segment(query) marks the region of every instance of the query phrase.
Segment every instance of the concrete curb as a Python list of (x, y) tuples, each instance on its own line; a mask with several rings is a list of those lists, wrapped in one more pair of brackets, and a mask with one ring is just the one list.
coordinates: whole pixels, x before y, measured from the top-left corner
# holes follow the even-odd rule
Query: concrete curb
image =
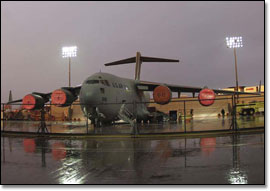
[(184, 133), (186, 132), (181, 132), (173, 133), (175, 132), (165, 133), (147, 133), (135, 135), (131, 134), (112, 134), (104, 135), (82, 134), (78, 134), (56, 133), (43, 133), (45, 134), (30, 132), (23, 132), (5, 131), (1, 131), (1, 136), (5, 136), (26, 137), (33, 137), (48, 138), (81, 139), (106, 139), (111, 138), (115, 139), (119, 138), (121, 139), (128, 138), (126, 139), (135, 138), (175, 138), (179, 137), (184, 138), (207, 137), (212, 136), (219, 136), (235, 134), (261, 133), (265, 131), (265, 127), (255, 127), (257, 128), (240, 129), (236, 131), (228, 130), (203, 131), (190, 132)]

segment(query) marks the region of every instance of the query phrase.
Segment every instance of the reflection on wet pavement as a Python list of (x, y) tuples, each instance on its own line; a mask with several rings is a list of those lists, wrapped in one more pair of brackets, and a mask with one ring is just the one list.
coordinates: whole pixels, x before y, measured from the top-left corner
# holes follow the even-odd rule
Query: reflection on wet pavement
[(2, 184), (264, 184), (265, 179), (264, 174), (264, 133), (255, 134), (235, 135), (219, 137), (187, 138), (159, 139), (103, 139), (65, 139), (57, 140), (57, 139), (10, 137), (1, 137), (1, 180)]
[[(214, 130), (222, 130), (231, 129), (232, 119), (229, 117), (221, 118), (213, 117), (208, 119), (202, 118), (204, 119), (196, 118), (198, 119), (189, 120), (185, 125), (183, 122), (179, 123), (173, 122), (169, 122), (150, 124), (144, 124), (138, 123), (138, 129), (140, 133), (158, 133), (181, 132), (205, 131)], [(87, 134), (87, 127), (85, 122), (47, 122), (47, 128), (50, 133), (80, 133)], [(36, 132), (38, 131), (39, 122), (27, 121), (1, 121), (1, 130), (10, 131)], [(120, 124), (107, 126), (100, 128), (95, 129), (92, 125), (89, 124), (88, 134), (129, 134), (132, 132), (130, 124)], [(238, 115), (237, 122), (238, 128), (245, 128), (264, 127), (264, 115), (258, 116), (247, 116), (243, 117)]]

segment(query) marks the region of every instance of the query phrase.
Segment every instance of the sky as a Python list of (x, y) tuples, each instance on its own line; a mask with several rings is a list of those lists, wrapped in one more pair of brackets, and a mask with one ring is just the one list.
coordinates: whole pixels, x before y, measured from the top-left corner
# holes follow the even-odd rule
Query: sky
[(71, 70), (71, 86), (79, 85), (89, 76), (100, 71), (114, 74), (122, 77), (134, 79), (135, 64), (105, 67), (105, 63), (135, 56), (138, 50), (144, 56), (159, 57), (175, 59), (179, 59), (181, 63), (146, 63), (142, 64), (141, 80), (160, 82), (179, 85), (215, 88), (223, 88), (235, 85), (234, 58), (233, 49), (227, 48), (225, 40), (226, 36), (243, 36), (243, 47), (236, 50), (237, 58), (239, 85), (248, 86), (258, 85), (260, 80), (264, 83), (264, 2), (233, 2), (104, 2), (1, 2), (1, 103), (8, 100), (9, 91), (12, 90), (13, 99), (19, 99), (31, 92), (42, 92), (47, 93), (64, 86), (68, 86), (68, 59), (62, 58), (61, 47), (66, 46), (76, 45), (78, 49), (77, 57), (72, 59)]

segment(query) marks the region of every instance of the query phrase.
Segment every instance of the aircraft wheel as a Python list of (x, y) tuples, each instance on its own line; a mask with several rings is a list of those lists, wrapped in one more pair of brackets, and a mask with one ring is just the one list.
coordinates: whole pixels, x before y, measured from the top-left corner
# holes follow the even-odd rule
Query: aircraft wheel
[(242, 115), (245, 116), (248, 114), (247, 110), (245, 109), (243, 110), (242, 111)]
[(98, 128), (100, 124), (98, 119), (96, 117), (95, 120), (95, 127), (97, 127)]
[(250, 109), (249, 111), (249, 115), (254, 115), (255, 111), (254, 109)]

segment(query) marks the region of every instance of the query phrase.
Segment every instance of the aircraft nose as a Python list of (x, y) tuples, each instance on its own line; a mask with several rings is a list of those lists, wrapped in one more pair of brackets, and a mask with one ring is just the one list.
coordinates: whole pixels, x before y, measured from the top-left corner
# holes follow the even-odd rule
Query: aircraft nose
[(80, 102), (83, 104), (85, 104), (92, 107), (92, 106), (96, 106), (94, 105), (98, 104), (98, 97), (96, 88), (89, 86), (84, 86), (81, 88), (80, 97)]

